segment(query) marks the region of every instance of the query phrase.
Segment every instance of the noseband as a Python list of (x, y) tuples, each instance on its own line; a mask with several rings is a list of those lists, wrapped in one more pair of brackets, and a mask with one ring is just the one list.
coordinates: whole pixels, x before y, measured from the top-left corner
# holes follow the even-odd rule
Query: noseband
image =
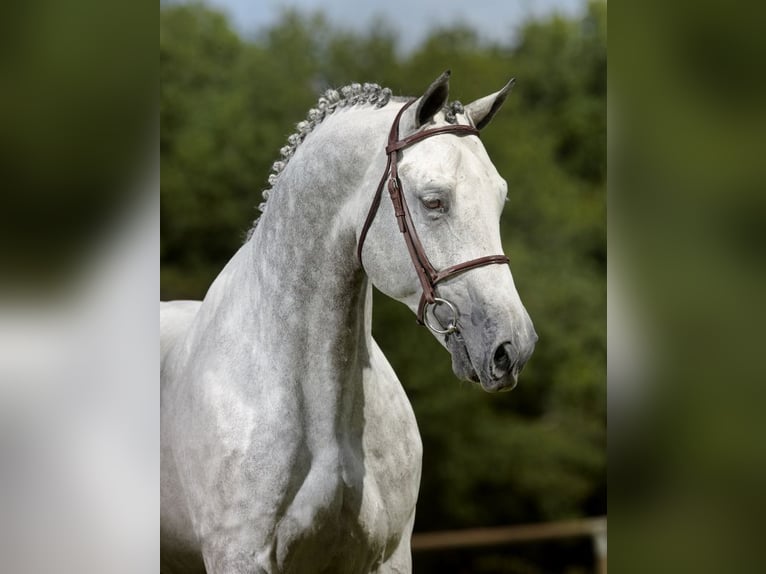
[[(379, 208), (383, 189), (387, 181), (388, 192), (392, 202), (399, 229), (403, 236), (422, 288), (422, 293), (417, 314), (417, 320), (420, 325), (424, 324), (437, 334), (449, 334), (458, 331), (458, 311), (454, 304), (447, 300), (437, 296), (437, 284), (469, 270), (492, 264), (507, 264), (510, 260), (504, 255), (494, 255), (477, 258), (437, 271), (430, 262), (415, 229), (398, 174), (398, 152), (420, 141), (433, 136), (448, 133), (459, 135), (479, 135), (479, 131), (473, 127), (465, 125), (450, 125), (417, 132), (403, 139), (399, 139), (399, 126), (402, 115), (416, 100), (412, 100), (400, 109), (391, 127), (386, 148), (387, 164), (377, 189), (365, 222), (361, 231), (356, 254), (362, 264), (362, 252), (365, 239)], [(446, 328), (439, 323), (439, 327), (432, 325), (428, 317), (428, 306), (445, 305), (450, 310), (452, 317)]]

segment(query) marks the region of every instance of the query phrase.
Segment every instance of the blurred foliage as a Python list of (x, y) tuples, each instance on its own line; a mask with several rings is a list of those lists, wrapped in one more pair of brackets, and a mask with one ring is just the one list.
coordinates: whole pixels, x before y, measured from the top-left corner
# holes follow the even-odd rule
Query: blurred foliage
[(72, 288), (87, 252), (108, 232), (131, 202), (153, 152), (150, 148), (156, 139), (156, 89), (157, 65), (150, 42), (155, 17), (148, 7), (124, 0), (106, 4), (92, 0), (74, 0), (65, 4), (49, 0), (5, 3), (0, 23), (0, 209), (0, 294), (14, 297), (51, 296), (63, 287)]
[[(766, 402), (766, 363), (763, 359), (766, 279), (763, 250), (766, 240), (766, 165), (764, 151), (766, 81), (760, 72), (766, 53), (762, 30), (766, 21), (764, 5), (748, 4), (745, 10), (722, 10), (718, 2), (660, 2), (653, 0), (615, 13), (621, 34), (609, 74), (619, 107), (616, 111), (610, 206), (610, 247), (613, 257), (620, 256), (624, 298), (632, 297), (637, 319), (630, 326), (652, 344), (637, 373), (619, 373), (628, 381), (610, 377), (618, 424), (611, 438), (610, 476), (615, 478), (609, 501), (620, 517), (618, 544), (621, 572), (766, 572), (766, 554), (760, 535), (766, 504), (766, 446), (763, 407)], [(630, 386), (630, 374), (638, 383), (637, 401), (620, 399), (622, 388)]]
[[(486, 44), (475, 31), (463, 27), (437, 30), (410, 54), (398, 52), (396, 32), (384, 21), (374, 22), (367, 31), (336, 30), (324, 17), (287, 11), (275, 26), (248, 40), (236, 35), (223, 15), (199, 4), (160, 7), (161, 118), (161, 298), (199, 298), (241, 242), (254, 217), (269, 168), (289, 134), (326, 87), (369, 81), (388, 86), (398, 95), (419, 94), (443, 70), (452, 68), (451, 95), (466, 103), (498, 89), (513, 75), (518, 85), (482, 139), (493, 161), (509, 184), (509, 202), (502, 220), (502, 232), (517, 286), (541, 339), (516, 391), (494, 396), (455, 380), (447, 355), (426, 330), (417, 328), (409, 310), (376, 294), (373, 332), (403, 382), (417, 415), (425, 450), (416, 531), (533, 522), (606, 513), (606, 206), (606, 3), (591, 2), (579, 20), (556, 16), (523, 25), (515, 41), (504, 45)], [(506, 551), (455, 552), (449, 572), (582, 572), (593, 567), (589, 541), (548, 544), (546, 553), (538, 544)], [(415, 555), (416, 572), (444, 571), (442, 555)]]

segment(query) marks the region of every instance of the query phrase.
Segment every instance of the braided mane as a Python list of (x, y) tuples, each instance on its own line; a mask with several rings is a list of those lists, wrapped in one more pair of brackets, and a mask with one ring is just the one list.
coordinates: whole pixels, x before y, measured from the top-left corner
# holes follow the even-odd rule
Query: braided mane
[[(284, 169), (300, 144), (327, 116), (333, 113), (336, 109), (358, 105), (366, 105), (378, 108), (384, 107), (391, 99), (405, 101), (407, 98), (399, 98), (392, 96), (392, 90), (373, 83), (353, 83), (337, 89), (328, 89), (319, 97), (316, 105), (308, 111), (307, 118), (297, 124), (295, 133), (288, 137), (287, 144), (280, 149), (280, 159), (276, 160), (272, 165), (268, 179), (269, 187), (262, 191), (263, 202), (259, 204), (258, 208), (261, 213), (265, 213), (269, 196), (281, 173)], [(457, 123), (456, 115), (463, 112), (463, 106), (456, 100), (444, 107), (445, 119), (450, 123)], [(247, 235), (247, 240), (251, 236), (258, 222), (257, 218)]]

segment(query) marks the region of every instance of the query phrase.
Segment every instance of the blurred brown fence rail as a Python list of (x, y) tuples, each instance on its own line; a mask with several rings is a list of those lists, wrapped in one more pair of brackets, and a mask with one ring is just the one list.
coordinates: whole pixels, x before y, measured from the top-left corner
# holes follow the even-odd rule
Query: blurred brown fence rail
[(412, 547), (413, 552), (518, 543), (584, 536), (590, 536), (593, 540), (599, 574), (607, 574), (607, 519), (604, 517), (521, 525), (420, 533), (413, 534)]

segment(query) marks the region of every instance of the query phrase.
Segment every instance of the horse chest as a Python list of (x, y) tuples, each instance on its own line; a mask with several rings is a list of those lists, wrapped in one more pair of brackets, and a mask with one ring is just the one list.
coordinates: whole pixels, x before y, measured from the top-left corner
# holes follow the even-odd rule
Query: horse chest
[[(305, 571), (312, 563), (316, 572), (331, 572), (335, 574), (371, 571), (388, 558), (407, 530), (407, 525), (415, 504), (419, 471), (415, 461), (398, 468), (397, 473), (391, 472), (380, 452), (356, 452), (346, 449), (336, 468), (313, 467), (307, 476), (279, 524), (276, 539), (277, 563), (286, 571)], [(402, 480), (397, 485), (394, 481), (395, 476)]]

